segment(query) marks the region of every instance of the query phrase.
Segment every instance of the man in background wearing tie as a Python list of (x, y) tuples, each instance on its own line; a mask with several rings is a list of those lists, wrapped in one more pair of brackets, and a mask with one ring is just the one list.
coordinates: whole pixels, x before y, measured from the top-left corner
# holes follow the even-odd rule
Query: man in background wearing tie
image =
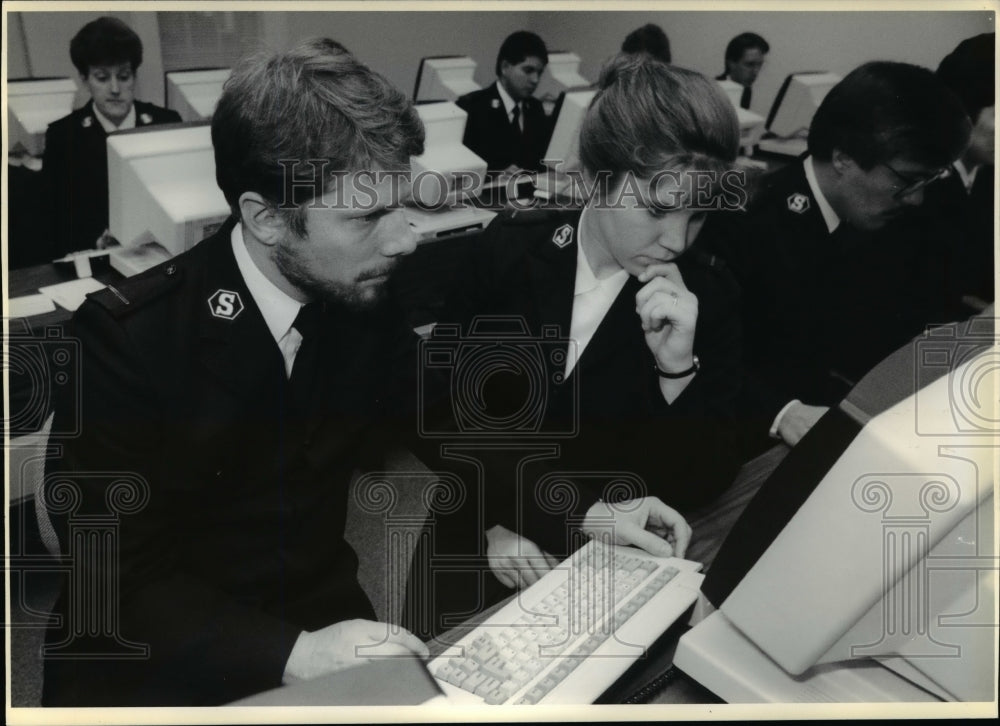
[(506, 38), (500, 48), (495, 67), (497, 81), (488, 87), (466, 94), (457, 100), (457, 105), (468, 113), (463, 144), (486, 161), (491, 172), (519, 169), (538, 172), (552, 132), (551, 123), (545, 114), (541, 102), (532, 95), (548, 62), (548, 54), (544, 41), (536, 34), (526, 31), (517, 31)]
[(956, 97), (927, 69), (903, 63), (872, 62), (855, 69), (827, 94), (811, 122), (807, 156), (763, 177), (744, 213), (711, 216), (696, 244), (726, 259), (742, 288), (743, 300), (748, 432), (761, 448), (768, 445), (767, 434), (792, 445), (874, 365), (932, 322), (948, 322), (950, 312), (934, 308), (942, 276), (927, 249), (917, 249), (898, 233), (897, 223), (923, 201), (924, 187), (945, 174), (969, 142), (970, 122)]
[(751, 102), (752, 86), (760, 72), (762, 68), (769, 50), (769, 45), (763, 37), (755, 33), (749, 32), (744, 32), (732, 39), (727, 46), (725, 53), (725, 72), (716, 77), (716, 80), (731, 80), (743, 86), (740, 102), (740, 108), (749, 109)]
[[(388, 440), (394, 424), (413, 428), (416, 338), (387, 294), (386, 282), (399, 260), (416, 245), (397, 198), (408, 193), (397, 177), (360, 178), (374, 171), (408, 171), (410, 155), (423, 153), (425, 132), (405, 96), (331, 40), (319, 39), (273, 57), (255, 57), (235, 67), (212, 120), (217, 181), (231, 207), (232, 217), (216, 234), (174, 259), (89, 297), (72, 321), (81, 347), (79, 400), (61, 400), (56, 418), (77, 417), (80, 435), (48, 460), (44, 495), (64, 552), (75, 567), (54, 610), (59, 618), (47, 635), (43, 704), (51, 706), (213, 705), (348, 667), (376, 655), (427, 654), (424, 645), (410, 634), (376, 622), (372, 605), (357, 581), (358, 560), (343, 537), (350, 473)], [(81, 548), (79, 535), (111, 516), (115, 538)]]

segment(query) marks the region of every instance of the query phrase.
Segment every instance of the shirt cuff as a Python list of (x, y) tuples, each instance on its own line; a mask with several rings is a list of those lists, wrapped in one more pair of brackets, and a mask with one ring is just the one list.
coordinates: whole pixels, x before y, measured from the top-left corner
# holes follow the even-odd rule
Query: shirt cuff
[(780, 424), (782, 418), (789, 408), (796, 404), (800, 404), (802, 402), (797, 399), (793, 399), (786, 404), (777, 414), (770, 428), (769, 433), (770, 437), (777, 439), (781, 438), (778, 432)]

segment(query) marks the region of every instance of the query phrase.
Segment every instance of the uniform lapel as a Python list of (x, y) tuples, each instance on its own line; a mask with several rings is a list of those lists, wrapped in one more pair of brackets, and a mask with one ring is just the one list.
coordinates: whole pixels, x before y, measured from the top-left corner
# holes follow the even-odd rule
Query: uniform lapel
[(579, 211), (563, 218), (563, 223), (554, 229), (549, 238), (536, 247), (528, 257), (531, 291), (534, 310), (541, 325), (557, 325), (560, 337), (565, 338), (569, 335), (575, 284), (579, 217)]
[(199, 316), (200, 324), (202, 362), (223, 386), (242, 396), (279, 383), (285, 376), (283, 359), (275, 341), (241, 276), (232, 251), (228, 231), (232, 226), (226, 225), (217, 237), (200, 244), (213, 244), (214, 248), (207, 262), (200, 295), (204, 300)]
[(635, 277), (630, 276), (600, 323), (579, 361), (575, 370), (588, 369), (597, 365), (611, 354), (619, 353), (623, 346), (629, 345), (637, 338), (643, 338), (638, 317), (635, 311), (635, 295), (642, 286)]

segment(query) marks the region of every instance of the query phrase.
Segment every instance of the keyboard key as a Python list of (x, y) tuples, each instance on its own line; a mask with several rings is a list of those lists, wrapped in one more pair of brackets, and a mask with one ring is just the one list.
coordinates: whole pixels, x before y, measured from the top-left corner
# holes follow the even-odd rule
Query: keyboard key
[[(648, 645), (671, 624), (642, 607), (682, 571), (641, 553), (592, 541), (531, 587), (521, 592), (517, 601), (458, 643), (465, 648), (465, 657), (442, 658), (431, 667), (435, 678), (474, 694), (489, 704), (547, 702), (546, 696), (557, 689), (560, 703), (573, 693), (557, 687), (582, 667), (587, 678), (574, 683), (588, 683), (578, 702), (592, 702), (614, 679), (619, 670), (608, 668), (610, 661), (588, 658), (618, 629), (637, 616), (649, 625), (650, 640), (640, 644)], [(685, 606), (695, 600), (693, 590), (685, 589), (677, 591)], [(598, 687), (605, 670), (611, 680)], [(689, 572), (694, 566), (683, 565)]]

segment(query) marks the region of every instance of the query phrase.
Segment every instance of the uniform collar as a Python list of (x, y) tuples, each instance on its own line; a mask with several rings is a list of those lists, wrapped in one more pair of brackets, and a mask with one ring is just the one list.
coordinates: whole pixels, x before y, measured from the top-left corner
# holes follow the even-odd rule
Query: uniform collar
[(290, 329), (302, 305), (279, 288), (262, 273), (248, 252), (242, 231), (242, 224), (236, 223), (231, 234), (231, 243), (238, 268), (251, 295), (258, 307), (271, 334), (277, 343)]
[(803, 163), (806, 179), (813, 197), (819, 208), (829, 233), (833, 233), (837, 229), (841, 222), (840, 218), (833, 209), (824, 195), (821, 189), (816, 176), (813, 164), (813, 159), (811, 155), (806, 157)]
[(96, 104), (92, 104), (92, 110), (95, 117), (104, 129), (106, 133), (111, 133), (116, 131), (129, 130), (136, 128), (136, 109), (134, 101), (127, 115), (120, 125), (116, 125), (100, 112)]
[(593, 270), (586, 256), (583, 243), (583, 220), (588, 211), (585, 207), (576, 225), (577, 262), (574, 292), (574, 296), (585, 293), (600, 287), (616, 287), (620, 289), (628, 275), (627, 270), (621, 269), (603, 280), (598, 280), (594, 274)]
[(514, 108), (517, 104), (506, 90), (501, 82), (498, 79), (495, 84), (506, 113), (509, 118)]

